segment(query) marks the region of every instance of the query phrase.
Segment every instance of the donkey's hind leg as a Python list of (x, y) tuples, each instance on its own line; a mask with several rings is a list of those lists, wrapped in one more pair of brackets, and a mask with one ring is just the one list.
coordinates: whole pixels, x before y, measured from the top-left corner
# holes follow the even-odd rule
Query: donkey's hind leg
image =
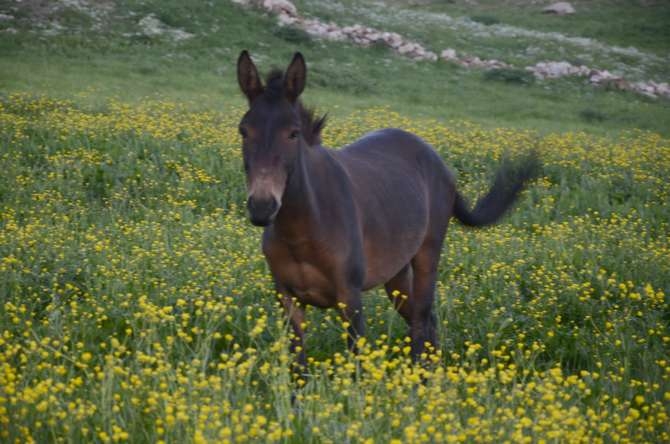
[(435, 289), (439, 259), (441, 251), (443, 236), (426, 240), (412, 260), (413, 279), (412, 286), (413, 293), (408, 302), (411, 310), (411, 353), (414, 360), (418, 360), (424, 352), (428, 342), (433, 350), (438, 347), (437, 332), (437, 322), (433, 308), (435, 295)]
[(359, 337), (364, 335), (365, 331), (365, 323), (361, 295), (359, 290), (352, 288), (347, 288), (338, 292), (338, 299), (340, 304), (340, 312), (342, 319), (348, 323), (347, 331), (348, 335), (347, 341), (349, 350), (357, 354), (359, 349), (357, 343)]

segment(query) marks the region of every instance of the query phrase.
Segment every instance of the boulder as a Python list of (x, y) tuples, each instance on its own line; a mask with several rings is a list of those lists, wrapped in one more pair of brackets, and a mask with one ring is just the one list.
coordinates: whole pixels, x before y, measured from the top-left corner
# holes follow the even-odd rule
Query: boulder
[(670, 84), (669, 84), (665, 82), (658, 83), (651, 81), (653, 82), (649, 82), (654, 88), (655, 89), (655, 93), (664, 97), (669, 98), (670, 98)]
[(452, 61), (458, 60), (456, 50), (449, 48), (447, 48), (441, 52), (440, 56), (443, 60)]
[(291, 16), (287, 14), (279, 14), (277, 18), (278, 21), (280, 25), (285, 26), (291, 25), (295, 24), (298, 20), (298, 18), (296, 17)]
[(599, 83), (612, 82), (616, 81), (621, 80), (621, 77), (611, 73), (607, 70), (597, 70), (593, 69), (589, 74), (589, 81), (592, 83)]
[(438, 57), (439, 56), (435, 53), (431, 51), (426, 51), (422, 58), (422, 60), (426, 60), (434, 62), (437, 61)]
[(542, 79), (551, 78), (559, 78), (565, 76), (586, 76), (590, 74), (591, 70), (587, 67), (582, 65), (578, 66), (573, 65), (565, 61), (560, 61), (556, 62), (550, 61), (548, 62), (540, 62), (533, 66), (526, 67), (526, 70), (532, 72), (536, 78)]
[(574, 8), (570, 3), (566, 2), (558, 2), (550, 5), (542, 9), (542, 12), (546, 14), (564, 15), (573, 14), (576, 12)]
[(290, 17), (297, 17), (297, 9), (293, 3), (287, 0), (263, 0), (261, 6), (261, 7), (269, 12), (280, 15), (286, 15)]
[(405, 44), (401, 46), (396, 50), (399, 52), (399, 53), (404, 55), (407, 54), (413, 50), (413, 45), (411, 44)]

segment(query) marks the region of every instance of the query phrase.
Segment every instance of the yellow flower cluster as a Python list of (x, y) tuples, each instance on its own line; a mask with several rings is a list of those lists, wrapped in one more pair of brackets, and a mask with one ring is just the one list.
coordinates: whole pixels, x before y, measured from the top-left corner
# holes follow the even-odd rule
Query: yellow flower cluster
[(5, 442), (494, 442), (670, 442), (670, 338), (667, 295), (670, 288), (670, 140), (638, 130), (607, 138), (578, 133), (540, 135), (529, 131), (484, 128), (468, 122), (444, 122), (408, 118), (381, 107), (334, 119), (324, 133), (325, 144), (338, 147), (371, 130), (392, 125), (412, 131), (431, 143), (457, 173), (460, 190), (473, 200), (482, 194), (500, 160), (537, 148), (544, 163), (542, 174), (523, 195), (515, 210), (498, 226), (474, 232), (454, 224), (449, 228), (439, 274), (436, 306), (441, 344), (420, 366), (411, 364), (405, 326), (382, 291), (371, 291), (364, 300), (368, 331), (357, 357), (346, 352), (346, 327), (334, 311), (310, 310), (306, 324), (309, 377), (296, 380), (290, 372), (289, 330), (273, 294), (272, 281), (260, 250), (260, 232), (249, 224), (243, 209), (244, 185), (236, 127), (242, 111), (192, 112), (173, 103), (149, 102), (133, 105), (111, 102), (103, 109), (88, 110), (68, 101), (12, 95), (0, 101), (0, 341), (0, 441)]

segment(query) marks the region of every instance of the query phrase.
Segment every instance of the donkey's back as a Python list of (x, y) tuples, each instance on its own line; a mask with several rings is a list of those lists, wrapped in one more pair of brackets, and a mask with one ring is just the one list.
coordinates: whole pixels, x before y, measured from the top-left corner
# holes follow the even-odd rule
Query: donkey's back
[(376, 188), (384, 191), (380, 198), (384, 198), (386, 203), (390, 200), (407, 197), (414, 201), (430, 194), (440, 194), (442, 201), (446, 193), (455, 193), (455, 181), (453, 175), (433, 148), (421, 138), (402, 129), (388, 128), (369, 133), (342, 149), (334, 152), (334, 156), (340, 161), (354, 185), (362, 190)]

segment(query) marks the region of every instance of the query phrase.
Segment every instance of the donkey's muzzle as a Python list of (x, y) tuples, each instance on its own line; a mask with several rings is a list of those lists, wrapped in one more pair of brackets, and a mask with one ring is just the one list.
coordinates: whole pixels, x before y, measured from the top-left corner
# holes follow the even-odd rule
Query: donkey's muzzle
[(279, 205), (274, 197), (260, 198), (248, 197), (247, 206), (252, 224), (256, 226), (267, 226), (273, 221), (279, 209)]

